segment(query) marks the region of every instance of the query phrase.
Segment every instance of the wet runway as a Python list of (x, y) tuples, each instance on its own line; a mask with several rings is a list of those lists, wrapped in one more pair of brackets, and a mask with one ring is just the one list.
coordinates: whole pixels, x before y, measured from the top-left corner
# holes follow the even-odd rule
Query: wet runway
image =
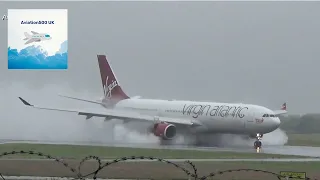
[[(174, 145), (166, 146), (162, 146), (151, 144), (141, 144), (143, 143), (135, 144), (127, 144), (129, 143), (123, 144), (108, 143), (94, 142), (62, 142), (46, 141), (24, 140), (0, 140), (0, 144), (13, 143), (19, 143), (42, 144), (54, 144), (77, 145), (100, 146), (126, 147), (148, 148), (157, 149), (178, 149), (189, 150), (212, 151), (218, 151), (241, 152), (255, 152), (255, 150), (251, 147), (204, 147), (184, 146)], [(320, 147), (293, 146), (270, 146), (264, 145), (261, 153), (275, 154), (290, 155), (294, 155), (314, 157), (320, 158)]]

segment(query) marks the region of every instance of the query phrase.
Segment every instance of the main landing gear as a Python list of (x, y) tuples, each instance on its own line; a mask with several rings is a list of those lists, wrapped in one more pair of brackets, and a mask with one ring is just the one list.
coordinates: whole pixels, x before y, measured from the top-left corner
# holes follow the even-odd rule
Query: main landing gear
[(261, 152), (262, 142), (261, 143), (262, 137), (263, 135), (259, 133), (256, 135), (256, 141), (254, 143), (254, 148), (256, 149), (257, 153)]

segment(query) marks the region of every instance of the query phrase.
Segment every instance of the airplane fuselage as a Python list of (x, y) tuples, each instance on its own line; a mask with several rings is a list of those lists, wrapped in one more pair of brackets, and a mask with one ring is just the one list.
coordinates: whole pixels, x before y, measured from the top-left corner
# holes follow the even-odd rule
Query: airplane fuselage
[(248, 104), (237, 104), (205, 102), (184, 101), (144, 99), (126, 99), (117, 103), (116, 108), (134, 111), (143, 114), (153, 115), (161, 120), (161, 117), (166, 117), (190, 119), (201, 124), (202, 125), (190, 128), (190, 132), (197, 133), (223, 133), (246, 134), (267, 133), (271, 132), (278, 128), (280, 124), (280, 121), (278, 117), (261, 117), (265, 114), (273, 115), (273, 111), (267, 108), (260, 106)]
[(51, 40), (51, 37), (46, 34), (35, 34), (31, 36), (32, 39), (36, 39), (36, 41)]

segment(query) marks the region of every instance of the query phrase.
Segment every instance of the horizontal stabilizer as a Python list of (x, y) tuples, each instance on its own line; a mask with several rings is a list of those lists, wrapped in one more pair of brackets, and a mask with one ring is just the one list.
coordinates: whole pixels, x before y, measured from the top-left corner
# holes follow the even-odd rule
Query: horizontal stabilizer
[(26, 32), (24, 32), (24, 34), (26, 38), (23, 40), (26, 40), (32, 37), (31, 35)]
[(285, 110), (274, 110), (274, 114), (277, 116), (289, 113)]
[(282, 105), (280, 110), (274, 110), (275, 116), (278, 116), (289, 113), (287, 111), (287, 103), (283, 103), (283, 105)]

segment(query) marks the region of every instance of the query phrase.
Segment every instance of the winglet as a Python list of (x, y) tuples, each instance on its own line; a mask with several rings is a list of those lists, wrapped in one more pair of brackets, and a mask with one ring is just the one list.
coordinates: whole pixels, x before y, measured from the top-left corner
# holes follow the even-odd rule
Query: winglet
[(19, 98), (23, 103), (25, 105), (30, 106), (34, 106), (32, 105), (22, 98), (20, 96)]

